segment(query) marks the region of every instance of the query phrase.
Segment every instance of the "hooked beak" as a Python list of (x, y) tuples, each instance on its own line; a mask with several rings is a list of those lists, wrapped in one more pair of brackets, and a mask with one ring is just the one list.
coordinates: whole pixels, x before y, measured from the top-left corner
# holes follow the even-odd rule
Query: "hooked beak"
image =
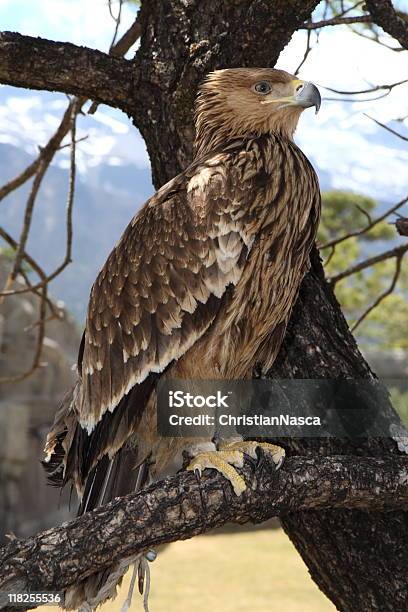
[(315, 107), (316, 111), (316, 115), (319, 110), (321, 105), (321, 97), (320, 93), (318, 89), (313, 83), (296, 80), (294, 81), (295, 89), (295, 94), (293, 99), (295, 104), (304, 108)]
[(319, 110), (321, 105), (321, 98), (319, 90), (313, 83), (299, 80), (300, 79), (294, 79), (292, 83), (294, 90), (293, 96), (278, 98), (272, 98), (261, 101), (261, 104), (280, 103), (278, 109), (287, 107), (288, 106), (298, 106), (302, 108), (316, 107), (316, 115)]

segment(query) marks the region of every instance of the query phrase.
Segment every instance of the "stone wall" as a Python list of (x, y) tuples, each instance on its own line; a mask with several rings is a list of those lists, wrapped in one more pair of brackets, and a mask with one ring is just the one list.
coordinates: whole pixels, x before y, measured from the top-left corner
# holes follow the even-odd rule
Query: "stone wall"
[[(44, 365), (27, 379), (19, 383), (4, 383), (0, 389), (0, 541), (4, 540), (5, 534), (14, 534), (22, 537), (63, 521), (69, 516), (68, 503), (68, 490), (60, 497), (60, 491), (47, 485), (40, 462), (46, 433), (61, 399), (76, 377), (71, 365), (75, 362), (80, 339), (80, 333), (73, 319), (67, 315), (63, 321), (50, 321), (46, 327), (46, 336), (42, 360)], [(38, 298), (30, 294), (8, 297), (0, 307), (0, 377), (18, 374), (26, 370), (32, 362), (36, 344), (37, 328), (25, 329), (38, 319)], [(0, 286), (4, 286), (5, 276), (5, 264), (0, 260)]]

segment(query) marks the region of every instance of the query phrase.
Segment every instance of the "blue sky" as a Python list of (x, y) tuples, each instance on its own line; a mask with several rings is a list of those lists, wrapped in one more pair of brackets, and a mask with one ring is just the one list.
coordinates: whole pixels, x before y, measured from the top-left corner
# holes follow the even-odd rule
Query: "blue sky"
[[(1, 30), (15, 30), (28, 35), (39, 36), (81, 44), (106, 50), (109, 45), (114, 29), (114, 23), (109, 13), (107, 0), (4, 0), (0, 0)], [(123, 24), (121, 31), (126, 30), (126, 24), (130, 24), (135, 14), (134, 9), (130, 8), (125, 5), (122, 12)], [(116, 8), (114, 1), (112, 8)]]
[[(325, 101), (317, 118), (310, 110), (303, 114), (296, 138), (298, 142), (322, 173), (330, 173), (334, 187), (350, 189), (365, 192), (384, 199), (384, 190), (390, 200), (402, 196), (406, 188), (406, 169), (408, 154), (401, 141), (381, 131), (363, 113), (368, 113), (384, 123), (406, 114), (406, 101), (408, 97), (408, 84), (395, 90), (383, 100), (350, 103)], [(310, 79), (321, 86), (329, 86), (344, 90), (365, 88), (371, 84), (391, 83), (408, 77), (408, 53), (395, 53), (354, 35), (345, 27), (326, 28), (321, 35), (301, 73), (302, 78)], [(25, 0), (0, 0), (0, 17), (3, 30), (15, 30), (25, 34), (42, 36), (108, 50), (114, 28), (106, 0), (37, 0), (33, 2)], [(117, 164), (124, 158), (143, 167), (149, 164), (144, 145), (140, 137), (123, 114), (101, 106), (95, 117), (96, 125), (109, 128), (109, 135), (87, 126), (79, 127), (80, 134), (90, 136), (80, 147), (81, 170), (85, 168), (90, 158), (95, 166), (104, 155)], [(39, 99), (36, 91), (28, 100), (17, 102), (20, 95), (19, 89), (7, 88), (11, 101), (0, 110), (0, 133), (12, 131), (13, 113), (19, 114), (14, 131), (23, 129), (25, 138), (30, 140), (29, 146), (34, 150), (37, 143), (45, 140), (53, 128), (58, 105), (63, 108), (64, 98), (57, 95), (46, 98), (50, 105), (48, 114), (29, 123)], [(281, 55), (277, 66), (293, 72), (304, 53), (305, 32), (298, 32)], [(122, 32), (134, 19), (134, 10), (124, 6)], [(408, 9), (408, 0), (397, 4)], [(404, 130), (404, 125), (396, 124), (397, 129)], [(322, 89), (323, 96), (331, 95)]]

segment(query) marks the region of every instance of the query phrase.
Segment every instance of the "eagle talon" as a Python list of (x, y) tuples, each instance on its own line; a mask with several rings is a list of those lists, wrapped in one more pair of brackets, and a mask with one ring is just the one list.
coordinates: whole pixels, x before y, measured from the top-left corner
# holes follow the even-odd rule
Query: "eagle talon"
[(261, 468), (263, 465), (265, 461), (265, 454), (262, 448), (258, 446), (256, 449), (257, 458), (256, 465), (257, 468)]
[(250, 454), (249, 454), (244, 451), (243, 452), (244, 456), (245, 454), (245, 459), (255, 468), (259, 467), (260, 463), (260, 455), (259, 457), (257, 453), (257, 457), (255, 458)]
[(285, 456), (285, 451), (282, 447), (266, 442), (246, 441), (242, 440), (241, 441), (229, 442), (224, 442), (219, 446), (226, 451), (232, 451), (237, 450), (247, 455), (253, 459), (257, 459), (257, 467), (261, 466), (264, 460), (265, 454), (272, 456), (275, 465), (275, 469), (278, 470), (283, 463)]
[(239, 497), (246, 488), (245, 482), (241, 475), (236, 471), (235, 467), (243, 467), (244, 460), (243, 453), (237, 450), (222, 450), (218, 451), (212, 451), (199, 453), (191, 462), (186, 469), (195, 473), (200, 473), (207, 468), (214, 469), (223, 475), (226, 479), (230, 481), (236, 495)]
[(276, 463), (275, 471), (276, 469), (276, 471), (280, 469), (280, 468), (283, 464), (285, 458), (284, 454), (278, 461), (278, 463)]

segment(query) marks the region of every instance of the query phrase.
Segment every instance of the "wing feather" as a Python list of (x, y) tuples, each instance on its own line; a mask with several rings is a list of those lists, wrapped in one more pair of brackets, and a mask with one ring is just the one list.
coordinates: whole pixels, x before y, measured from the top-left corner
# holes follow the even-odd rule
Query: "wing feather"
[(220, 301), (228, 286), (237, 283), (241, 274), (250, 241), (241, 212), (244, 197), (251, 188), (238, 190), (241, 196), (238, 200), (229, 192), (230, 188), (225, 179), (229, 174), (222, 166), (225, 160), (220, 159), (218, 165), (192, 167), (172, 182), (172, 189), (165, 188), (157, 193), (131, 222), (101, 271), (92, 289), (86, 322), (84, 350), (81, 368), (82, 385), (77, 408), (80, 425), (91, 432), (107, 411), (112, 411), (133, 386), (143, 382), (150, 373), (163, 371), (172, 361), (178, 359), (200, 338), (215, 318)]

